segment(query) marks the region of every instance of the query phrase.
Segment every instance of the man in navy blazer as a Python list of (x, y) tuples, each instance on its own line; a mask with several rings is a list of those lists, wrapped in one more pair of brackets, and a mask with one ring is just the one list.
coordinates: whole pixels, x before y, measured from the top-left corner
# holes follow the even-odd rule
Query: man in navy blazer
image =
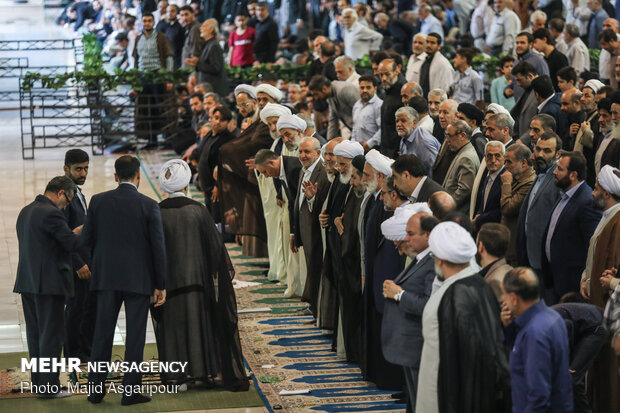
[(586, 159), (581, 152), (563, 152), (554, 171), (556, 185), (561, 189), (562, 193), (551, 214), (544, 239), (543, 270), (546, 293), (546, 301), (550, 304), (556, 304), (562, 296), (569, 292), (579, 292), (581, 275), (585, 267), (589, 242), (601, 218), (601, 212), (593, 207), (592, 189), (584, 181), (587, 175)]
[(435, 277), (434, 260), (429, 253), (428, 238), (433, 228), (439, 221), (427, 213), (421, 212), (411, 216), (407, 222), (405, 242), (407, 243), (406, 252), (414, 261), (393, 280), (385, 280), (383, 287), (383, 293), (386, 298), (385, 302), (381, 335), (383, 354), (389, 362), (403, 366), (408, 394), (408, 411), (413, 411), (416, 404), (418, 374), (423, 343), (422, 328), (422, 315), (424, 307), (431, 294), (433, 281)]
[(531, 267), (539, 276), (541, 275), (544, 234), (554, 206), (559, 198), (560, 191), (554, 182), (554, 173), (556, 166), (557, 156), (562, 147), (562, 142), (558, 135), (552, 132), (545, 132), (537, 141), (533, 149), (534, 167), (538, 177), (534, 182), (520, 209), (517, 226), (517, 237), (516, 241), (517, 261), (519, 266)]
[[(125, 155), (115, 161), (115, 179), (119, 184), (119, 188), (92, 196), (83, 233), (84, 243), (92, 248), (93, 258), (91, 289), (97, 293), (97, 313), (91, 360), (106, 362), (110, 361), (117, 316), (124, 302), (127, 324), (125, 362), (142, 363), (150, 298), (152, 297), (156, 307), (165, 303), (166, 255), (161, 217), (157, 202), (139, 193), (137, 189), (140, 182), (140, 163), (134, 156)], [(105, 394), (106, 372), (89, 373), (89, 402), (100, 403)], [(121, 400), (123, 405), (149, 402), (150, 398), (140, 394), (130, 394), (126, 392)], [(124, 374), (123, 385), (129, 387), (141, 384), (142, 374), (133, 372)]]
[(475, 233), (481, 228), (484, 223), (491, 222), (499, 223), (501, 220), (501, 189), (502, 185), (501, 176), (506, 170), (503, 166), (504, 162), (505, 148), (503, 143), (498, 141), (490, 141), (485, 146), (485, 159), (486, 167), (484, 171), (476, 194), (472, 194), (475, 198), (473, 221)]
[[(96, 311), (96, 307), (93, 296), (89, 290), (91, 259), (90, 249), (82, 246), (80, 249), (72, 253), (72, 262), (75, 291), (74, 296), (67, 299), (65, 310), (65, 330), (66, 336), (64, 346), (64, 357), (77, 357), (84, 361), (89, 360), (91, 351)], [(87, 201), (79, 187), (85, 183), (88, 174), (89, 164), (89, 155), (81, 149), (70, 149), (65, 153), (64, 170), (65, 175), (75, 183), (75, 195), (64, 211), (70, 228), (75, 228), (83, 225), (85, 221), (87, 212)]]
[[(43, 195), (38, 195), (32, 203), (22, 209), (18, 217), (16, 226), (19, 248), (19, 259), (14, 292), (21, 294), (22, 303), (26, 325), (29, 358), (60, 358), (64, 339), (64, 309), (66, 297), (74, 295), (74, 281), (72, 267), (71, 253), (78, 248), (78, 238), (69, 227), (66, 219), (61, 210), (67, 207), (74, 195), (75, 186), (71, 179), (64, 176), (59, 176), (52, 179), (48, 184)], [(32, 372), (32, 384), (39, 386), (59, 386), (59, 373)], [(48, 398), (67, 397), (71, 394), (48, 387), (50, 391), (39, 395)]]

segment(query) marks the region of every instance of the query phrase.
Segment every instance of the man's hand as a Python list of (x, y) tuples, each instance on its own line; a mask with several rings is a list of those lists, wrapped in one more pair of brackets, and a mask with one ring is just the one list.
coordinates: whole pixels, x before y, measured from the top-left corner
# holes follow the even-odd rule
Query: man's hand
[(386, 298), (390, 299), (394, 299), (394, 296), (399, 293), (403, 290), (399, 285), (395, 284), (393, 280), (385, 280), (383, 284), (383, 296)]
[(584, 133), (591, 128), (591, 126), (590, 122), (586, 121), (583, 121), (581, 125), (580, 130)]
[(617, 269), (613, 267), (609, 269), (604, 271), (600, 279), (600, 282), (603, 287), (607, 289), (611, 289), (610, 283), (617, 273)]
[(290, 235), (290, 248), (293, 253), (297, 253), (298, 251), (298, 249), (295, 243), (295, 237), (294, 235)]
[(365, 152), (371, 151), (369, 150), (371, 149), (366, 142), (363, 142), (362, 145), (363, 148)]
[(195, 67), (197, 64), (199, 60), (199, 58), (195, 56), (190, 56), (192, 57), (187, 58), (184, 60), (187, 65), (193, 67)]
[(83, 225), (81, 225), (73, 229), (73, 233), (77, 235), (79, 235), (81, 232), (83, 228)]
[(512, 184), (513, 180), (513, 176), (507, 169), (501, 176), (501, 180), (503, 184)]
[(575, 136), (578, 132), (580, 128), (580, 126), (578, 123), (574, 123), (570, 125), (570, 136)]
[(344, 213), (339, 217), (335, 218), (334, 221), (336, 227), (340, 236), (341, 235), (344, 233), (344, 227), (342, 221), (342, 220), (344, 217)]
[(326, 213), (328, 212), (325, 209), (319, 216), (319, 220), (320, 224), (323, 228), (327, 228), (328, 226), (328, 222), (330, 215)]
[(302, 190), (304, 194), (307, 199), (311, 199), (315, 196), (318, 191), (318, 183), (314, 183), (314, 184), (309, 181), (303, 181), (302, 184)]
[(253, 170), (255, 169), (255, 165), (254, 158), (250, 158), (252, 159), (247, 159), (245, 162), (245, 166), (248, 167), (249, 170)]
[(76, 271), (79, 278), (82, 279), (88, 279), (91, 277), (91, 273), (88, 266), (86, 265), (85, 265)]
[(154, 307), (158, 307), (164, 304), (166, 300), (166, 290), (160, 290), (156, 289), (155, 288), (153, 297)]
[(581, 294), (584, 298), (589, 300), (590, 298), (588, 294), (587, 295), (586, 281), (582, 281), (580, 285), (580, 292)]
[(281, 199), (277, 198), (276, 201), (278, 207), (282, 208), (284, 205), (284, 201)]
[(502, 303), (501, 316), (501, 321), (504, 327), (506, 327), (512, 323), (513, 321), (513, 317), (506, 303)]
[(211, 202), (214, 203), (218, 202), (219, 200), (218, 194), (218, 190), (217, 186), (214, 186), (212, 190), (211, 198)]

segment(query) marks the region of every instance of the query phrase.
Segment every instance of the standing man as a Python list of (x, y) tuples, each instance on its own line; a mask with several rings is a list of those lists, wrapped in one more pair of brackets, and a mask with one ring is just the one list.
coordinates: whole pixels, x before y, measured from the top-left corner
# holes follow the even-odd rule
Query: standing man
[(534, 31), (533, 36), (534, 39), (533, 44), (534, 49), (540, 53), (542, 53), (548, 66), (549, 72), (553, 86), (556, 92), (560, 91), (558, 86), (557, 75), (558, 71), (563, 68), (568, 66), (568, 60), (566, 56), (555, 48), (553, 39), (549, 31), (543, 27)]
[(185, 39), (181, 55), (182, 66), (187, 67), (185, 60), (193, 56), (200, 56), (202, 52), (202, 48), (204, 47), (204, 41), (201, 37), (200, 32), (200, 24), (196, 21), (194, 12), (191, 6), (187, 5), (180, 8), (180, 23), (184, 30)]
[[(422, 314), (422, 329), (424, 341), (420, 366), (416, 408), (417, 413), (441, 412), (453, 410), (463, 412), (494, 413), (509, 410), (509, 374), (502, 336), (499, 305), (491, 288), (470, 264), (477, 251), (475, 243), (471, 236), (465, 229), (455, 222), (442, 222), (433, 229), (429, 237), (429, 248), (434, 257), (437, 278), (444, 283), (428, 300)], [(484, 391), (470, 391), (475, 388), (484, 389)]]
[(557, 166), (554, 172), (556, 186), (560, 188), (561, 194), (560, 200), (555, 205), (548, 224), (545, 238), (543, 260), (543, 277), (545, 281), (546, 293), (545, 301), (554, 304), (566, 293), (579, 291), (581, 276), (586, 264), (588, 244), (591, 237), (600, 221), (601, 212), (594, 209), (593, 202), (592, 189), (585, 183), (586, 171), (586, 159), (580, 152), (563, 152), (560, 156)]
[(326, 100), (329, 107), (329, 114), (327, 140), (331, 140), (337, 137), (349, 137), (353, 126), (352, 117), (353, 107), (360, 97), (360, 93), (359, 88), (347, 82), (337, 81), (330, 82), (326, 77), (319, 75), (315, 75), (309, 83), (308, 88), (315, 100)]
[(340, 56), (335, 58), (333, 62), (334, 67), (338, 80), (348, 82), (358, 86), (359, 82), (360, 75), (356, 71), (355, 66), (355, 62), (350, 57), (344, 56)]
[(510, 242), (510, 231), (506, 226), (498, 223), (488, 222), (481, 227), (477, 235), (476, 240), (478, 250), (477, 255), (478, 262), (482, 268), (479, 273), (492, 288), (498, 300), (501, 306), (502, 286), (503, 280), (507, 272), (514, 268), (507, 263), (505, 256)]
[(157, 23), (156, 28), (157, 31), (164, 33), (170, 42), (174, 52), (174, 68), (176, 69), (180, 68), (183, 62), (181, 61), (185, 38), (184, 30), (180, 23), (177, 21), (177, 17), (179, 10), (179, 6), (172, 4), (167, 7), (167, 14)]
[(351, 134), (351, 140), (358, 142), (363, 146), (365, 151), (378, 147), (381, 143), (381, 109), (384, 101), (378, 97), (375, 77), (371, 75), (364, 75), (359, 78), (360, 99), (354, 105), (352, 110), (353, 126)]
[(510, 357), (510, 366), (512, 389), (513, 412), (551, 411), (561, 413), (573, 413), (572, 383), (569, 371), (569, 360), (570, 354), (568, 336), (564, 321), (558, 313), (548, 308), (540, 297), (540, 287), (537, 275), (530, 268), (518, 267), (506, 274), (502, 284), (503, 290), (502, 321), (506, 327), (513, 323), (518, 331), (515, 338), (510, 343), (512, 350)]
[(259, 1), (256, 11), (256, 16), (257, 20), (255, 26), (256, 33), (254, 43), (254, 52), (257, 63), (273, 63), (275, 60), (275, 56), (280, 39), (279, 38), (278, 28), (277, 24), (270, 15), (269, 8), (269, 4), (265, 1)]
[(185, 60), (185, 64), (196, 69), (199, 83), (208, 82), (212, 86), (214, 91), (221, 96), (225, 96), (229, 93), (223, 52), (218, 42), (219, 30), (219, 23), (214, 19), (208, 19), (200, 27), (200, 34), (205, 42), (202, 51), (200, 55), (194, 55)]
[[(592, 12), (589, 22), (587, 31), (588, 35), (588, 47), (591, 49), (601, 49), (601, 44), (599, 41), (599, 36), (603, 30), (603, 23), (610, 17), (603, 7), (603, 0), (588, 0), (587, 6)], [(614, 78), (613, 71), (610, 78)]]
[(433, 135), (421, 127), (419, 127), (418, 120), (418, 114), (416, 110), (409, 106), (405, 106), (398, 109), (395, 114), (396, 122), (396, 131), (401, 139), (399, 155), (406, 155), (410, 154), (415, 155), (422, 160), (427, 168), (427, 174), (431, 175), (433, 163), (434, 164), (441, 145)]
[[(67, 176), (59, 176), (52, 179), (48, 184), (43, 195), (38, 195), (32, 203), (22, 209), (18, 217), (16, 228), (19, 247), (19, 260), (17, 274), (13, 292), (21, 294), (22, 303), (26, 325), (29, 359), (48, 358), (60, 360), (64, 338), (64, 321), (63, 312), (66, 299), (74, 294), (74, 280), (71, 255), (78, 248), (78, 237), (70, 229), (62, 212), (73, 199), (75, 191), (75, 183)], [(49, 373), (31, 372), (33, 385), (42, 386), (60, 386), (59, 372)], [(39, 397), (52, 398), (70, 397), (71, 393), (59, 391), (55, 393), (41, 393)]]
[(454, 66), (457, 71), (455, 74), (454, 82), (452, 86), (452, 98), (460, 103), (467, 103), (475, 105), (479, 108), (484, 108), (484, 91), (483, 82), (479, 74), (471, 68), (472, 60), (476, 53), (470, 48), (462, 48), (457, 51), (454, 61)]
[[(66, 300), (65, 315), (65, 324), (66, 336), (64, 350), (64, 357), (78, 357), (85, 362), (90, 358), (94, 328), (96, 305), (94, 301), (94, 295), (89, 292), (89, 279), (91, 275), (91, 255), (88, 249), (83, 247), (72, 253), (71, 257), (74, 276), (75, 295)], [(87, 208), (87, 202), (79, 186), (84, 185), (88, 174), (89, 166), (89, 155), (81, 149), (71, 149), (65, 153), (64, 169), (65, 175), (75, 183), (75, 195), (64, 211), (69, 227), (73, 229), (82, 226), (86, 220)]]
[(501, 198), (502, 182), (501, 177), (506, 171), (504, 164), (505, 148), (502, 142), (495, 141), (489, 141), (485, 148), (485, 163), (486, 167), (483, 173), (476, 192), (472, 192), (472, 201), (469, 206), (474, 205), (472, 222), (476, 232), (486, 223), (499, 223), (501, 220)]
[(365, 56), (370, 54), (370, 51), (376, 51), (380, 50), (383, 39), (383, 35), (359, 23), (356, 11), (351, 8), (347, 8), (342, 11), (342, 17), (341, 17), (343, 29), (344, 51), (344, 55), (356, 60), (362, 59)]
[(410, 56), (409, 61), (407, 67), (407, 71), (405, 75), (407, 82), (413, 82), (420, 83), (420, 71), (422, 65), (426, 59), (427, 55), (425, 51), (426, 38), (427, 36), (423, 33), (419, 33), (414, 36), (412, 46), (412, 50), (413, 54)]
[(440, 191), (446, 191), (443, 187), (429, 177), (426, 167), (420, 158), (414, 155), (401, 155), (396, 159), (392, 165), (394, 183), (399, 192), (404, 196), (408, 198), (411, 203), (420, 202), (428, 202), (430, 196), (434, 193)]
[(501, 54), (508, 55), (512, 55), (515, 44), (515, 39), (521, 28), (521, 24), (518, 17), (513, 11), (506, 7), (505, 0), (494, 0), (494, 6), (495, 14), (492, 19), (489, 29), (486, 36), (486, 44), (492, 56), (498, 56)]
[(425, 96), (429, 96), (429, 103), (430, 101), (429, 91), (436, 89), (440, 89), (444, 91), (448, 91), (454, 80), (454, 75), (455, 71), (450, 63), (440, 51), (442, 43), (442, 37), (437, 33), (431, 33), (427, 35), (426, 44), (426, 49), (427, 57), (420, 69), (419, 82)]
[[(124, 361), (142, 363), (148, 314), (151, 297), (155, 307), (163, 305), (166, 298), (166, 254), (161, 216), (157, 202), (139, 193), (137, 189), (140, 183), (140, 162), (134, 156), (124, 155), (115, 161), (115, 179), (119, 184), (118, 188), (92, 196), (83, 235), (85, 245), (93, 250), (93, 266), (91, 286), (97, 297), (97, 316), (91, 360), (95, 362), (109, 362), (111, 355), (115, 328), (120, 308), (124, 304), (127, 322), (126, 333), (126, 347)], [(92, 404), (100, 403), (104, 397), (107, 372), (89, 373), (89, 389), (94, 389), (101, 384), (104, 390), (101, 394), (92, 390), (87, 398)], [(141, 394), (126, 392), (120, 404), (127, 405), (148, 402), (151, 398)], [(142, 382), (142, 374), (138, 372), (124, 374), (123, 385), (129, 390)]]
[(400, 91), (405, 83), (395, 60), (391, 59), (385, 59), (379, 64), (377, 72), (385, 93), (381, 110), (381, 144), (380, 142), (381, 153), (391, 158), (395, 158), (397, 154), (400, 139), (396, 131), (395, 116), (395, 112), (401, 105)]

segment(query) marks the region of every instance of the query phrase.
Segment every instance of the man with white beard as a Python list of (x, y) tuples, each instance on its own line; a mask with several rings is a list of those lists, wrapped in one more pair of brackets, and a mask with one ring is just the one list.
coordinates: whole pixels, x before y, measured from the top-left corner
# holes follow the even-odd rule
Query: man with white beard
[[(270, 265), (268, 273), (268, 280), (286, 282), (289, 253), (289, 231), (288, 226), (289, 216), (280, 181), (260, 174), (255, 170), (262, 201), (267, 232), (267, 242)], [(273, 140), (270, 150), (278, 155), (289, 156), (297, 156), (297, 150), (289, 151), (277, 131), (277, 123), (281, 115), (291, 115), (291, 110), (281, 104), (267, 103), (261, 111), (260, 116), (261, 121), (269, 127), (270, 136)], [(283, 228), (286, 222), (287, 229)]]
[(428, 174), (430, 175), (441, 146), (438, 140), (430, 133), (423, 128), (418, 127), (419, 114), (415, 109), (407, 106), (398, 109), (395, 114), (397, 135), (401, 138), (400, 147), (400, 155), (405, 155), (410, 154), (415, 155), (423, 161), (427, 169)]

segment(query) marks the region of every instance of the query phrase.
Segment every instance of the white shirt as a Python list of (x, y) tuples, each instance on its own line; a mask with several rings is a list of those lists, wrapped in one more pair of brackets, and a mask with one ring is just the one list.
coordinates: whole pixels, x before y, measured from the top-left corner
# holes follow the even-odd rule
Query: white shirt
[(416, 56), (412, 54), (408, 62), (407, 69), (405, 77), (408, 82), (414, 82), (419, 83), (420, 79), (420, 73), (421, 67), (425, 60), (427, 56), (426, 51)]
[(612, 139), (613, 139), (612, 132), (610, 132), (605, 135), (598, 148), (595, 154), (595, 167), (596, 175), (598, 175), (600, 171), (601, 167), (602, 156), (610, 143), (611, 143)]
[(537, 108), (539, 113), (540, 113), (546, 104), (553, 98), (555, 94), (553, 94), (544, 101), (540, 104), (539, 104)]
[(584, 42), (580, 38), (576, 38), (568, 44), (568, 49), (566, 53), (567, 58), (570, 66), (574, 68), (578, 75), (585, 71), (590, 71), (590, 58), (588, 49)]
[(412, 199), (416, 199), (413, 202), (418, 202), (417, 198), (418, 198), (420, 190), (424, 183), (427, 178), (425, 175), (420, 181), (412, 193), (410, 197), (410, 203)]
[(502, 12), (494, 14), (486, 39), (487, 45), (491, 47), (496, 46), (503, 46), (502, 51), (505, 54), (511, 55), (515, 45), (516, 37), (520, 30), (521, 26), (518, 16), (512, 11), (506, 8)]
[(426, 18), (421, 21), (420, 32), (425, 34), (436, 33), (440, 35), (442, 39), (445, 37), (443, 27), (440, 21), (433, 14), (429, 14)]
[(344, 49), (344, 54), (349, 57), (355, 60), (361, 59), (372, 50), (380, 50), (383, 37), (381, 34), (357, 22), (355, 22), (348, 30), (343, 27)]
[(356, 86), (359, 86), (359, 78), (362, 76), (355, 71), (345, 80), (345, 82), (353, 84)]
[[(308, 169), (302, 168), (303, 176), (301, 182), (309, 181), (311, 176), (313, 172), (320, 160), (320, 156)], [(312, 212), (312, 206), (315, 199), (315, 195), (310, 199), (306, 198), (300, 185), (299, 192), (300, 190), (299, 199), (299, 207), (301, 208), (304, 198), (308, 199), (307, 200), (309, 211)]]
[(434, 121), (430, 115), (427, 115), (418, 122), (418, 127), (419, 127), (425, 130), (431, 134), (433, 134), (434, 125)]

